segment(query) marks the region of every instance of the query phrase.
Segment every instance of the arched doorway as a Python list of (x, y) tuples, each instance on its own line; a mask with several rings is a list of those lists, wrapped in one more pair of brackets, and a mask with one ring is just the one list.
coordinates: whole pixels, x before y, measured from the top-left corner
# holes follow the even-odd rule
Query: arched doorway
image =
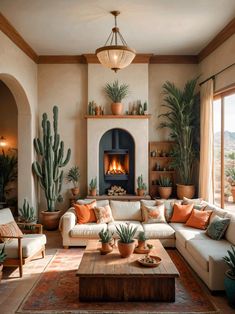
[(32, 115), (30, 105), (26, 94), (22, 86), (16, 78), (11, 75), (4, 73), (0, 73), (0, 79), (9, 89), (14, 97), (15, 101), (17, 105), (18, 113), (18, 204), (22, 205), (23, 199), (26, 198), (35, 206), (35, 198), (33, 177), (32, 175), (31, 166), (33, 158), (33, 140), (32, 119)]

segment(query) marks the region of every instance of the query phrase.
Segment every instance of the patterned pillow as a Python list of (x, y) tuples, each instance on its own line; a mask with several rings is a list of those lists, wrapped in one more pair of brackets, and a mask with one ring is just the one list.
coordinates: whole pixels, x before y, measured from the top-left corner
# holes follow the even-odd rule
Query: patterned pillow
[(212, 221), (210, 223), (207, 229), (206, 234), (211, 238), (215, 240), (220, 240), (223, 236), (224, 235), (226, 230), (228, 227), (230, 222), (230, 218), (222, 218), (216, 215)]
[(94, 210), (97, 220), (97, 223), (106, 223), (113, 222), (114, 220), (113, 218), (111, 209), (109, 205), (107, 205), (103, 207), (95, 207)]
[(144, 206), (142, 207), (143, 213), (143, 219), (144, 219), (143, 223), (164, 223), (166, 222), (164, 212), (164, 204), (159, 204), (161, 205), (153, 206)]
[(4, 242), (10, 241), (13, 239), (9, 238), (1, 238), (1, 236), (9, 236), (22, 237), (23, 235), (22, 231), (20, 229), (16, 223), (17, 222), (13, 221), (6, 224), (0, 224), (0, 237), (3, 243)]
[(209, 204), (207, 203), (201, 198), (193, 199), (191, 199), (184, 197), (183, 198), (182, 204), (184, 205), (193, 204), (193, 208), (199, 210), (204, 210), (204, 208)]

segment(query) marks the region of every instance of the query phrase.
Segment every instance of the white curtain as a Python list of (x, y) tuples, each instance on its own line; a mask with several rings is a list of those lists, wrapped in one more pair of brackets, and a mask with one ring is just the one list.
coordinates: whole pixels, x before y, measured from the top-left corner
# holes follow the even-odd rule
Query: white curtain
[(212, 79), (202, 84), (200, 90), (200, 101), (201, 99), (200, 108), (200, 157), (199, 180), (199, 196), (205, 200), (209, 202), (214, 202), (214, 187), (213, 164), (213, 102), (214, 80)]

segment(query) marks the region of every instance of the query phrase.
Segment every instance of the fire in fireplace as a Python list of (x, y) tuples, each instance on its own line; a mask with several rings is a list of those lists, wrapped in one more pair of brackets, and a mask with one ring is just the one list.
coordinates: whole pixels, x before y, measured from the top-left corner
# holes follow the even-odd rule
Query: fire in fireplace
[(116, 157), (111, 157), (110, 160), (109, 167), (106, 174), (109, 175), (114, 175), (127, 174), (127, 172), (124, 165), (121, 162), (118, 157), (114, 156)]

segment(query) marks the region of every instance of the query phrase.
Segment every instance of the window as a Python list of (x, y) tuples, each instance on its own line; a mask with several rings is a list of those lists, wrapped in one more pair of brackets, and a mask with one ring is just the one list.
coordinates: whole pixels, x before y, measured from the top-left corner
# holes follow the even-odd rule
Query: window
[(213, 104), (214, 144), (214, 196), (215, 204), (224, 208), (230, 209), (235, 211), (235, 89), (226, 93), (222, 93), (215, 97)]

